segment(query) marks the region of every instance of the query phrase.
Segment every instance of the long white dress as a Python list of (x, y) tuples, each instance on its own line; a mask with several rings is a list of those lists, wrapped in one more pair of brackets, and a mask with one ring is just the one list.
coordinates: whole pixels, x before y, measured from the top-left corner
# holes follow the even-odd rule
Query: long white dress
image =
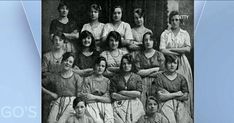
[[(175, 36), (171, 29), (167, 30), (166, 30), (161, 34), (160, 43), (160, 47), (159, 47), (162, 51), (162, 49), (175, 48), (180, 48), (188, 46), (192, 47), (191, 46), (190, 37), (188, 32), (182, 29), (181, 28), (176, 36)], [(179, 67), (177, 71), (179, 73), (183, 75), (186, 79), (188, 83), (189, 92), (190, 98), (190, 104), (191, 113), (193, 113), (193, 87), (194, 83), (193, 82), (193, 78), (191, 68), (188, 60), (184, 53), (178, 57), (181, 59), (179, 61)]]

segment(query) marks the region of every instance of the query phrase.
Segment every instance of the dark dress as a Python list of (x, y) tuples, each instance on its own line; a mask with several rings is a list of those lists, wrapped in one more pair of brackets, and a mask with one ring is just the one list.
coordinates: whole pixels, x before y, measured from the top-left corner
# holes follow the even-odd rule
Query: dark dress
[[(133, 123), (137, 121), (140, 117), (141, 116), (145, 114), (142, 102), (137, 98), (135, 99), (123, 100), (119, 101), (115, 101), (113, 102), (113, 106), (114, 112), (115, 122), (122, 123)], [(111, 93), (115, 92), (116, 93), (117, 93), (124, 90), (129, 91), (137, 91), (142, 92), (142, 81), (140, 76), (134, 73), (131, 73), (131, 75), (127, 82), (126, 82), (124, 78), (121, 74), (114, 76), (112, 80), (111, 81)]]
[[(67, 33), (71, 33), (75, 30), (78, 30), (78, 26), (76, 22), (73, 20), (71, 20), (69, 19), (68, 23), (64, 24), (60, 22), (59, 21), (58, 19), (54, 19), (54, 21), (53, 19), (50, 25), (50, 29), (49, 31), (50, 35), (53, 34), (55, 34), (57, 32)], [(71, 40), (68, 40), (67, 38), (67, 42), (64, 44), (66, 44), (65, 47), (67, 52), (74, 52), (78, 49), (76, 49), (77, 46), (75, 42), (77, 41), (75, 39)]]
[(77, 58), (75, 65), (79, 67), (79, 69), (83, 69), (92, 68), (94, 65), (95, 60), (96, 60), (99, 55), (99, 52), (95, 51), (93, 51), (93, 54), (89, 56), (86, 56), (81, 52), (78, 53), (76, 58)]
[(58, 100), (57, 98), (52, 104), (51, 110), (50, 110), (48, 119), (48, 123), (54, 123), (55, 121), (58, 123), (64, 123), (71, 114), (75, 112), (72, 106), (73, 102), (73, 101), (78, 94), (82, 91), (82, 86), (83, 80), (78, 74), (74, 73), (73, 74), (71, 77), (67, 78), (63, 78), (60, 74), (61, 73), (56, 73), (58, 74), (53, 74), (44, 79), (43, 80), (43, 84), (45, 88), (46, 88), (48, 84), (52, 84), (55, 88), (55, 92), (58, 96)]
[[(136, 64), (136, 68), (139, 70), (144, 69), (148, 69), (156, 67), (160, 67), (160, 71), (164, 69), (164, 63), (165, 59), (164, 55), (160, 52), (155, 50), (155, 52), (153, 56), (149, 58), (146, 57), (144, 53), (145, 52), (138, 52), (135, 57)], [(148, 76), (141, 78), (143, 79), (142, 84), (143, 91), (142, 92), (141, 100), (144, 106), (145, 108), (146, 106), (145, 107), (146, 104), (146, 100), (149, 95), (150, 91), (150, 88), (152, 84), (152, 82), (154, 79), (153, 77), (149, 77)]]
[[(175, 99), (170, 99), (172, 100), (165, 101), (161, 101), (160, 104), (161, 110), (160, 108), (161, 113), (165, 115), (170, 122), (171, 123), (192, 123), (193, 121), (189, 113), (189, 106), (187, 106), (187, 102), (189, 101), (182, 101)], [(189, 93), (188, 85), (187, 82), (186, 78), (182, 75), (178, 73), (176, 78), (172, 80), (168, 79), (165, 75), (163, 71), (162, 73), (157, 74), (157, 76), (153, 83), (154, 83), (152, 87), (153, 89), (151, 90), (155, 90), (155, 94), (159, 91), (164, 91), (165, 94), (169, 92), (172, 93), (180, 91), (184, 93)], [(167, 92), (165, 92), (166, 89)]]

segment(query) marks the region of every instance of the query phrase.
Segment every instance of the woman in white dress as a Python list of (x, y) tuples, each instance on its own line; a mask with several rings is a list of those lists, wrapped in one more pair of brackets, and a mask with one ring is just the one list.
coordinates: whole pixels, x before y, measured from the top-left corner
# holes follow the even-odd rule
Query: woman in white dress
[(190, 53), (191, 46), (190, 37), (188, 32), (180, 28), (180, 23), (181, 19), (178, 11), (172, 11), (169, 16), (169, 20), (171, 27), (163, 32), (161, 35), (160, 43), (160, 47), (159, 47), (162, 52), (166, 54), (173, 54), (179, 56), (179, 70), (178, 68), (177, 72), (183, 75), (186, 79), (188, 83), (190, 102), (187, 106), (189, 106), (190, 107), (191, 115), (193, 114), (193, 78), (191, 68), (188, 60), (184, 53)]
[(82, 29), (81, 32), (85, 30), (89, 31), (90, 32), (91, 32), (94, 37), (96, 46), (96, 50), (98, 51), (102, 50), (100, 48), (100, 42), (103, 31), (104, 25), (106, 25), (100, 22), (99, 21), (99, 17), (102, 9), (100, 5), (94, 4), (93, 3), (90, 7), (89, 15), (90, 17), (90, 22), (86, 24), (84, 24)]
[(104, 27), (104, 28), (102, 37), (104, 42), (106, 38), (109, 33), (109, 32), (114, 31), (116, 31), (120, 33), (122, 41), (122, 45), (124, 46), (128, 46), (130, 44), (130, 40), (134, 39), (133, 38), (131, 28), (129, 24), (121, 20), (122, 18), (122, 14), (123, 10), (121, 6), (115, 6), (112, 10), (112, 21), (111, 23), (107, 23)]

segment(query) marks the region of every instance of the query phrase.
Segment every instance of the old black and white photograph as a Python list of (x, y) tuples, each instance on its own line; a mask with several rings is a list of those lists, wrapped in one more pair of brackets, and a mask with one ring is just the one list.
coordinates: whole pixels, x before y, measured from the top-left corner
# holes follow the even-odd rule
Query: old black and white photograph
[(194, 0), (42, 0), (42, 71), (42, 107), (41, 111), (42, 115), (42, 123), (194, 123)]

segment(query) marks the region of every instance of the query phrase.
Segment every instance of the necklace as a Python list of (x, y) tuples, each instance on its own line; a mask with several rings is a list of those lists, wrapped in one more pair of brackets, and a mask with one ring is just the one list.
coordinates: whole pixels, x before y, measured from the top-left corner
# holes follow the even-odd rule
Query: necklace
[(62, 55), (58, 58), (56, 58), (54, 52), (52, 52), (52, 55), (55, 61), (55, 63), (59, 64), (60, 63), (62, 59)]
[(114, 58), (118, 57), (120, 54), (120, 52), (117, 48), (118, 54), (116, 56), (112, 55), (114, 54), (110, 52), (110, 55)]

